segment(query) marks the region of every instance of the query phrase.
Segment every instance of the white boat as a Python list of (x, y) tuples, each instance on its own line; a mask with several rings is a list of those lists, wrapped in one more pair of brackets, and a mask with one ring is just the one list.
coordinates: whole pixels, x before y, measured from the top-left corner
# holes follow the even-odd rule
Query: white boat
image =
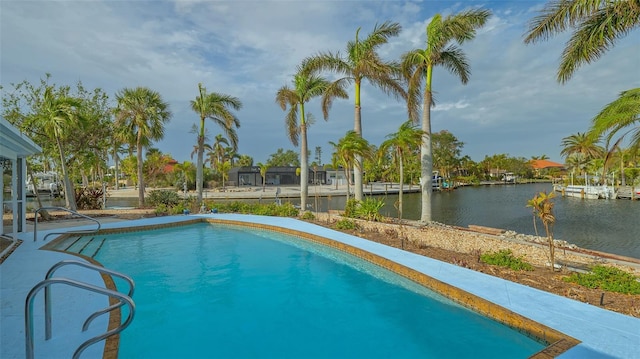
[(62, 189), (62, 185), (58, 177), (58, 174), (54, 172), (40, 172), (32, 174), (35, 178), (35, 184), (31, 181), (31, 177), (27, 175), (26, 183), (27, 193), (26, 191), (27, 196), (35, 196), (36, 191), (39, 193), (45, 193), (54, 196), (60, 195)]
[(556, 191), (561, 192), (563, 196), (587, 199), (610, 199), (616, 197), (614, 189), (605, 185), (601, 186), (575, 185), (560, 186), (558, 185), (553, 187)]

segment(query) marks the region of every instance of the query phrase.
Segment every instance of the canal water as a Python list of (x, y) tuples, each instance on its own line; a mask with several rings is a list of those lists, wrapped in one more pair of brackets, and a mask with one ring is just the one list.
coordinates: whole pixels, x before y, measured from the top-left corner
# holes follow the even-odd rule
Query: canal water
[[(632, 257), (640, 259), (640, 201), (620, 200), (584, 200), (577, 198), (564, 198), (559, 195), (554, 199), (554, 211), (556, 222), (553, 229), (554, 238), (564, 240), (580, 247)], [(438, 192), (433, 194), (432, 207), (432, 219), (437, 222), (464, 227), (472, 224), (504, 229), (526, 234), (534, 234), (532, 209), (525, 206), (528, 201), (541, 191), (553, 191), (550, 183), (537, 183), (533, 184), (462, 187), (450, 192)], [(316, 198), (311, 187), (309, 202), (313, 208), (317, 207), (320, 211), (345, 209), (345, 196), (320, 197)], [(420, 219), (420, 193), (410, 193), (403, 196), (404, 219)], [(384, 216), (397, 217), (396, 206), (398, 195), (377, 196), (385, 200), (385, 205), (381, 211)], [(110, 198), (106, 205), (110, 207), (136, 207), (138, 198)], [(544, 235), (544, 229), (538, 220), (538, 230), (540, 235)], [(63, 205), (63, 202), (54, 202), (54, 205)], [(293, 200), (293, 204), (299, 204), (299, 200)], [(50, 201), (42, 205), (51, 205)]]

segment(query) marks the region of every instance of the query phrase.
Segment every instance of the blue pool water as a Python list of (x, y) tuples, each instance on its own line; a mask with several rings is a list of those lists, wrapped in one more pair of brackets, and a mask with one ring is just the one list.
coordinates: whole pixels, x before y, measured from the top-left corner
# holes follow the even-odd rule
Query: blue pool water
[(133, 323), (120, 337), (120, 358), (230, 358), (265, 357), (288, 358), (463, 358), (524, 358), (542, 349), (544, 345), (518, 332), (466, 309), (400, 276), (338, 251), (282, 234), (209, 224), (197, 224), (184, 227), (110, 235), (95, 258), (107, 267), (129, 274), (136, 282), (135, 299), (137, 310)]

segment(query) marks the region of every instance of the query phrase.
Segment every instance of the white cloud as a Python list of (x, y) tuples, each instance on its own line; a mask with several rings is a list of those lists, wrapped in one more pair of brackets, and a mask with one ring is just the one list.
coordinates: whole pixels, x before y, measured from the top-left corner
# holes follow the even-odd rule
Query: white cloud
[[(284, 130), (284, 113), (274, 103), (275, 91), (288, 82), (301, 60), (320, 51), (344, 52), (348, 41), (353, 40), (358, 27), (363, 38), (379, 23), (397, 20), (404, 30), (379, 51), (384, 58), (394, 59), (408, 50), (425, 46), (425, 26), (436, 12), (447, 14), (464, 9), (468, 3), (396, 1), (191, 1), (95, 1), (87, 2), (2, 0), (0, 4), (0, 48), (2, 55), (0, 78), (3, 86), (24, 80), (34, 83), (47, 72), (53, 75), (52, 82), (70, 85), (81, 79), (86, 87), (99, 87), (112, 94), (125, 87), (147, 86), (159, 92), (171, 105), (174, 116), (167, 131), (167, 138), (156, 145), (180, 160), (188, 160), (195, 138), (188, 130), (195, 119), (188, 102), (196, 96), (197, 84), (202, 81), (209, 90), (238, 96), (245, 103), (240, 113), (240, 151), (262, 162), (278, 148), (292, 149)], [(622, 40), (596, 63), (583, 66), (565, 86), (555, 81), (555, 72), (567, 34), (535, 45), (525, 45), (522, 41), (527, 22), (545, 1), (489, 1), (483, 3), (495, 14), (473, 40), (462, 45), (473, 70), (467, 86), (441, 68), (434, 71), (434, 90), (437, 102), (432, 114), (433, 130), (447, 129), (465, 143), (465, 151), (476, 160), (494, 152), (528, 156), (544, 153), (559, 161), (559, 143), (561, 138), (586, 128), (591, 117), (623, 90), (640, 86), (637, 70), (639, 64), (637, 31)], [(363, 134), (371, 143), (378, 144), (407, 118), (404, 105), (365, 82), (362, 91)], [(335, 141), (353, 126), (353, 98), (336, 101), (328, 122), (323, 121), (318, 102), (309, 107), (318, 120), (310, 130), (310, 146), (323, 146), (327, 159), (330, 151), (327, 141)], [(209, 126), (211, 136), (219, 130)]]
[(441, 103), (436, 105), (432, 110), (433, 112), (442, 111), (448, 111), (454, 109), (462, 109), (467, 108), (471, 104), (465, 100), (460, 100), (456, 102)]

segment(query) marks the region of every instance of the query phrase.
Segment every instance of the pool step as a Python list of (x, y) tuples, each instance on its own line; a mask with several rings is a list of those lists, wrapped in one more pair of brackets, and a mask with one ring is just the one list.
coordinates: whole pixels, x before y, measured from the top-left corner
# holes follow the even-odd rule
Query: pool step
[(74, 236), (68, 238), (57, 246), (56, 248), (64, 251), (76, 253), (80, 254), (94, 258), (97, 254), (107, 238), (98, 238), (94, 236)]

